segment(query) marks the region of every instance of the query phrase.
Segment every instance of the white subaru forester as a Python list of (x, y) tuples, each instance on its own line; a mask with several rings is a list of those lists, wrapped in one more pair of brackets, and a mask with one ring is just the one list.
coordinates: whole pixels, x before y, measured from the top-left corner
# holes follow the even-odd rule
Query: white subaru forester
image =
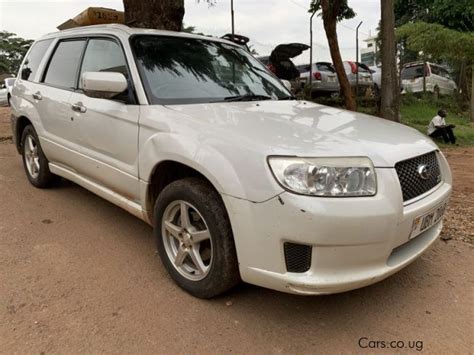
[(228, 41), (182, 33), (136, 29), (120, 25), (85, 27), (46, 35), (35, 42), (25, 58), (14, 87), (11, 103), (13, 135), (29, 181), (38, 188), (51, 187), (59, 176), (72, 181), (121, 207), (154, 226), (157, 248), (166, 269), (179, 286), (198, 297), (208, 298), (226, 291), (241, 280), (280, 291), (309, 295), (342, 292), (374, 283), (396, 272), (420, 256), (440, 235), (443, 214), (452, 188), (452, 177), (446, 160), (433, 142), (413, 129), (378, 118), (294, 99), (282, 83), (244, 49)]

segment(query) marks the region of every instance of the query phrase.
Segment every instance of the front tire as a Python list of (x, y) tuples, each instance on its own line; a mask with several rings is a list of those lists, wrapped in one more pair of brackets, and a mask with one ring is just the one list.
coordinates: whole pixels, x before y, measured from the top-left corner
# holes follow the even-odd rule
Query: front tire
[(49, 169), (49, 163), (43, 152), (36, 132), (32, 125), (28, 125), (23, 131), (21, 139), (22, 157), (24, 167), (27, 177), (31, 184), (38, 188), (43, 188), (50, 187), (55, 180), (57, 180), (57, 176), (51, 173)]
[(197, 178), (186, 178), (169, 184), (160, 194), (157, 199), (154, 210), (154, 232), (156, 239), (158, 252), (165, 267), (172, 278), (180, 287), (196, 297), (203, 298), (210, 298), (218, 295), (228, 290), (237, 284), (240, 280), (237, 257), (230, 223), (223, 203), (219, 194), (204, 180)]

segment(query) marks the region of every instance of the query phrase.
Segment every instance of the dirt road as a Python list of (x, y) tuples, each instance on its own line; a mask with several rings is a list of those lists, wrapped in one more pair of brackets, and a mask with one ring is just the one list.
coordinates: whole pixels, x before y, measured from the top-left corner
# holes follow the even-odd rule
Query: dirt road
[(399, 341), (395, 346), (410, 346), (436, 353), (473, 353), (474, 289), (472, 235), (472, 215), (466, 216), (473, 207), (474, 171), (474, 149), (452, 150), (448, 154), (456, 179), (456, 188), (447, 220), (447, 241), (439, 241), (415, 263), (387, 280), (370, 287), (343, 294), (321, 297), (297, 297), (243, 284), (223, 297), (208, 301), (195, 299), (178, 289), (169, 278), (156, 255), (150, 227), (118, 208), (73, 184), (64, 181), (57, 189), (37, 190), (27, 182), (20, 159), (9, 140), (0, 142), (0, 353), (83, 353), (100, 352), (117, 353), (236, 352), (265, 353), (366, 352), (377, 341)]

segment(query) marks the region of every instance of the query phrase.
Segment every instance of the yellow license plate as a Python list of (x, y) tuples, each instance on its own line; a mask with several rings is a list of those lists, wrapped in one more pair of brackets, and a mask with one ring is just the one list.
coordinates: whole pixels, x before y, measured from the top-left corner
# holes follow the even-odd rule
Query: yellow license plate
[(432, 226), (438, 223), (443, 217), (449, 201), (444, 201), (428, 212), (422, 215), (417, 217), (414, 219), (410, 236), (410, 239), (414, 238), (428, 229)]

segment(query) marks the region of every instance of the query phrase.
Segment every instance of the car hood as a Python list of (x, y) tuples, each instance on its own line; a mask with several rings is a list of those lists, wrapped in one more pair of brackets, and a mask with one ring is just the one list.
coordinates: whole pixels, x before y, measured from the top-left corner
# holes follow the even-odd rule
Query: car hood
[(194, 123), (193, 128), (199, 130), (200, 141), (220, 146), (232, 146), (234, 151), (238, 146), (248, 154), (254, 151), (258, 156), (280, 155), (309, 157), (366, 156), (370, 158), (376, 167), (393, 167), (397, 162), (438, 149), (428, 137), (409, 127), (372, 116), (316, 104), (305, 101), (269, 101), (239, 102), (166, 106), (171, 110), (185, 116)]

